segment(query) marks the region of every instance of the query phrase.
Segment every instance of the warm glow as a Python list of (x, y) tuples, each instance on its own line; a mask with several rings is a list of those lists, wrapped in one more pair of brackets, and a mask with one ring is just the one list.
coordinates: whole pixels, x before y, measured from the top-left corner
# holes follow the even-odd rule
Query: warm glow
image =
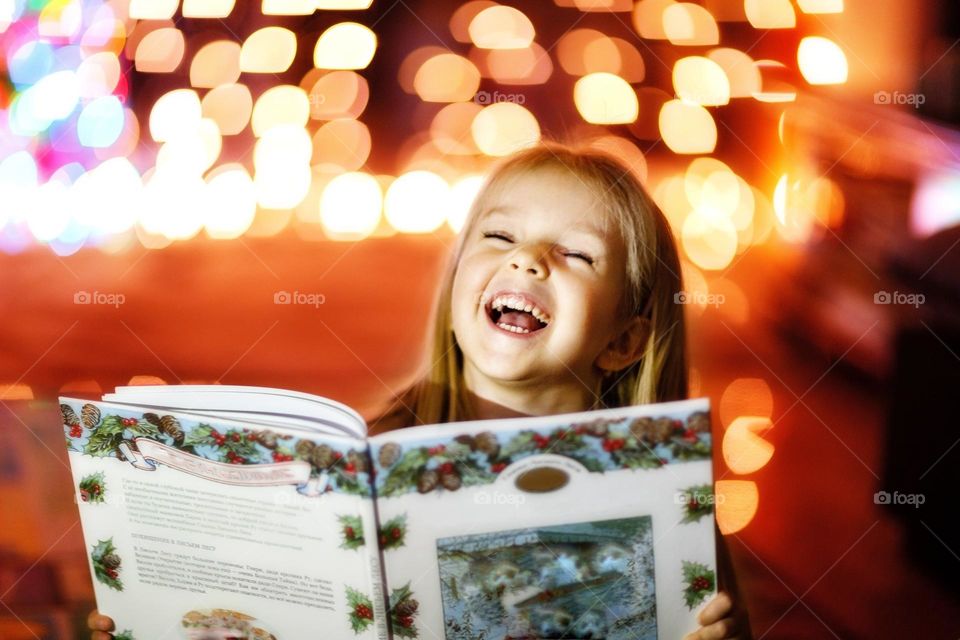
[(363, 122), (347, 119), (339, 119), (326, 123), (317, 130), (312, 139), (313, 149), (312, 165), (323, 171), (341, 172), (359, 170), (366, 162), (371, 151), (372, 141), (369, 130)]
[(728, 266), (736, 254), (737, 246), (737, 232), (732, 222), (727, 217), (719, 215), (702, 205), (690, 213), (684, 220), (681, 232), (681, 244), (685, 253), (693, 263), (705, 270), (720, 270)]
[(759, 416), (768, 419), (772, 417), (774, 407), (773, 394), (767, 382), (760, 378), (737, 378), (726, 387), (721, 397), (719, 409), (721, 424), (726, 428), (736, 419), (740, 416)]
[(236, 135), (244, 130), (251, 116), (253, 105), (252, 97), (248, 88), (241, 84), (224, 84), (213, 89), (206, 94), (202, 101), (202, 116), (212, 120), (216, 123), (222, 135)]
[(447, 49), (433, 45), (418, 48), (407, 54), (400, 66), (398, 73), (398, 82), (403, 90), (409, 94), (416, 94), (414, 83), (415, 78), (421, 67), (430, 59), (438, 55), (452, 53)]
[(707, 154), (712, 153), (716, 145), (717, 137), (716, 125), (710, 113), (702, 106), (684, 103), (679, 100), (670, 100), (664, 104), (659, 114), (659, 128), (664, 142), (674, 153), (687, 154)]
[(715, 483), (716, 509), (716, 521), (721, 534), (728, 535), (741, 530), (748, 525), (755, 515), (758, 507), (759, 495), (757, 486), (753, 481), (737, 480), (719, 480)]
[(579, 79), (574, 86), (574, 101), (581, 116), (588, 122), (594, 124), (621, 124), (633, 122), (638, 117), (639, 109), (637, 97), (632, 87), (620, 77), (609, 73), (593, 73)]
[(664, 9), (662, 18), (664, 33), (673, 45), (693, 46), (716, 45), (719, 41), (719, 32), (716, 22), (711, 14), (701, 6), (690, 3), (674, 3)]
[(754, 64), (761, 76), (761, 88), (753, 97), (760, 102), (773, 103), (794, 101), (797, 95), (796, 88), (790, 83), (789, 79), (791, 72), (784, 64), (774, 60), (757, 60)]
[(76, 73), (79, 82), (81, 98), (95, 98), (110, 95), (116, 87), (120, 79), (121, 71), (120, 64), (116, 54), (109, 52), (101, 52), (92, 55), (85, 59), (79, 66)]
[(759, 416), (741, 416), (734, 419), (724, 434), (722, 449), (724, 460), (731, 471), (738, 474), (747, 474), (755, 472), (766, 465), (772, 457), (774, 452), (774, 446), (760, 436), (772, 427), (771, 418)]
[(450, 192), (450, 203), (447, 223), (454, 232), (459, 233), (463, 226), (470, 209), (484, 181), (484, 176), (468, 176), (462, 178), (452, 185)]
[(440, 176), (428, 171), (412, 171), (398, 177), (387, 190), (384, 203), (384, 211), (387, 221), (400, 232), (413, 233), (429, 233), (435, 231), (445, 220), (449, 210), (450, 192), (449, 185)]
[(468, 59), (454, 53), (443, 53), (426, 60), (416, 73), (414, 80), (415, 91), (424, 102), (457, 102), (470, 100), (477, 92), (480, 82), (480, 72)]
[(37, 35), (46, 38), (58, 38), (71, 39), (75, 38), (83, 23), (83, 4), (78, 0), (62, 0), (58, 2), (50, 2), (43, 7), (37, 17)]
[(312, 155), (312, 143), (309, 133), (303, 128), (290, 125), (272, 127), (261, 136), (254, 149), (255, 183), (258, 203), (263, 207), (269, 209), (289, 209), (301, 202), (308, 192), (312, 179), (312, 175), (309, 163)]
[(798, 61), (801, 73), (810, 85), (818, 85), (841, 84), (847, 82), (848, 70), (848, 63), (845, 55), (838, 45), (829, 39), (815, 36), (802, 38), (798, 50)]
[(751, 97), (761, 89), (761, 79), (759, 71), (756, 67), (752, 58), (744, 52), (729, 48), (717, 48), (707, 53), (707, 58), (718, 64), (723, 70), (727, 78), (730, 88), (730, 98), (746, 98)]
[(265, 27), (254, 32), (243, 43), (240, 54), (240, 71), (251, 73), (283, 73), (289, 68), (295, 58), (297, 43), (295, 34), (286, 28), (278, 27)]
[(153, 375), (134, 375), (127, 383), (128, 386), (153, 385), (165, 385), (168, 383), (163, 379)]
[(430, 135), (434, 144), (442, 153), (452, 155), (472, 155), (480, 152), (473, 139), (471, 132), (472, 123), (477, 114), (482, 110), (481, 106), (473, 102), (461, 102), (448, 105), (441, 109), (433, 119), (430, 128)]
[(365, 78), (352, 71), (335, 71), (323, 74), (309, 90), (310, 118), (317, 120), (331, 120), (343, 118), (358, 118), (363, 112), (369, 101), (369, 86)]
[(796, 24), (796, 17), (794, 9), (789, 0), (744, 0), (744, 6), (747, 17), (751, 25), (758, 29), (794, 28)]
[(154, 104), (149, 117), (149, 128), (152, 138), (158, 142), (164, 142), (176, 136), (180, 131), (197, 126), (201, 118), (202, 111), (199, 97), (195, 91), (187, 89), (178, 89), (169, 92), (160, 97)]
[(206, 206), (204, 212), (204, 227), (207, 235), (214, 239), (231, 239), (239, 237), (249, 228), (256, 214), (256, 191), (252, 180), (244, 167), (236, 162), (219, 166), (207, 179), (206, 194)]
[(469, 25), (476, 15), (487, 8), (497, 6), (497, 3), (490, 0), (472, 0), (459, 6), (452, 14), (449, 23), (450, 31), (456, 41), (463, 43), (470, 43)]
[(816, 212), (810, 208), (807, 195), (807, 186), (802, 181), (789, 178), (785, 173), (778, 181), (774, 191), (773, 206), (778, 224), (778, 229), (782, 237), (790, 242), (801, 243), (809, 239), (813, 231)]
[(363, 10), (368, 8), (372, 5), (372, 0), (314, 0), (315, 8), (321, 10)]
[(530, 46), (535, 36), (534, 28), (527, 16), (517, 9), (507, 6), (495, 5), (482, 10), (471, 20), (468, 29), (472, 41), (478, 48), (495, 49), (521, 49)]
[(222, 139), (216, 123), (208, 119), (202, 119), (191, 128), (181, 127), (176, 133), (163, 144), (157, 154), (156, 163), (158, 170), (162, 167), (166, 173), (184, 172), (199, 175), (211, 167), (219, 156), (222, 146)]
[(378, 181), (371, 175), (360, 172), (348, 172), (335, 177), (325, 186), (320, 202), (320, 220), (327, 234), (337, 239), (359, 239), (370, 235), (379, 224), (383, 205), (383, 195)]
[(630, 168), (631, 172), (640, 182), (645, 184), (648, 176), (647, 163), (642, 151), (632, 142), (628, 139), (616, 136), (609, 135), (598, 138), (590, 142), (590, 147), (603, 151), (617, 158), (626, 166)]
[(377, 46), (377, 38), (375, 33), (367, 27), (361, 24), (353, 22), (344, 22), (332, 26), (325, 30), (318, 39), (314, 50), (313, 61), (315, 67), (323, 69), (338, 69), (342, 70), (363, 69), (369, 65), (375, 53)]
[[(532, 85), (545, 83), (552, 75), (553, 67), (549, 53), (536, 43), (532, 43), (528, 49), (471, 49), (470, 58), (479, 69), (483, 77), (489, 77), (502, 84), (517, 85)], [(518, 94), (503, 94), (521, 101)]]
[(130, 0), (128, 11), (130, 19), (145, 20), (163, 20), (172, 18), (176, 11), (179, 4), (178, 0)]
[(673, 70), (673, 82), (676, 93), (682, 100), (705, 106), (718, 106), (728, 104), (730, 96), (730, 88), (728, 79), (721, 66), (706, 57), (692, 56), (677, 60)]
[(251, 124), (254, 136), (259, 137), (270, 128), (281, 125), (306, 126), (310, 115), (310, 104), (306, 93), (299, 87), (291, 85), (279, 85), (270, 88), (259, 97), (254, 105), (251, 120)]
[(240, 62), (241, 46), (237, 43), (225, 40), (218, 40), (205, 45), (194, 55), (190, 68), (190, 85), (196, 88), (215, 88), (221, 85), (236, 82), (240, 76)]
[(28, 384), (20, 383), (0, 383), (0, 401), (34, 400), (34, 395), (32, 389)]
[(285, 16), (289, 15), (302, 16), (313, 14), (316, 8), (314, 0), (262, 0), (261, 11), (262, 15), (281, 15)]
[(808, 14), (825, 14), (842, 13), (844, 9), (844, 0), (796, 0), (801, 11)]
[[(33, 206), (26, 219), (27, 225), (31, 233), (38, 242), (46, 243), (56, 239), (68, 227), (76, 202), (69, 199), (69, 186), (57, 180), (52, 180), (36, 188), (33, 198)], [(0, 218), (0, 227), (4, 226)]]
[(234, 8), (235, 0), (183, 0), (182, 12), (183, 18), (224, 18), (228, 17)]
[(138, 72), (167, 73), (174, 71), (181, 63), (184, 53), (185, 45), (183, 33), (178, 28), (162, 28), (152, 31), (141, 40), (136, 50), (135, 61), (135, 67)]
[(195, 236), (203, 227), (205, 183), (199, 175), (189, 175), (183, 171), (167, 172), (157, 169), (144, 186), (139, 222), (145, 231), (151, 234), (161, 235), (171, 240), (186, 240)]
[(633, 23), (642, 38), (649, 39), (667, 39), (663, 24), (663, 17), (666, 8), (674, 4), (674, 0), (641, 0), (634, 6), (633, 15)]
[(536, 144), (540, 139), (541, 134), (539, 124), (533, 114), (522, 106), (511, 103), (497, 103), (486, 107), (476, 115), (471, 125), (471, 130), (475, 144), (484, 153), (491, 156), (504, 156), (516, 151)]

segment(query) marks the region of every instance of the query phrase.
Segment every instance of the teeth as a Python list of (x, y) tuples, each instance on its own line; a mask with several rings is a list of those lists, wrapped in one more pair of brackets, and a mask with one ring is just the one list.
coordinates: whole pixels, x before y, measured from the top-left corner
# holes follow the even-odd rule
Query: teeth
[(493, 302), (492, 307), (498, 311), (502, 311), (504, 307), (515, 310), (528, 312), (544, 324), (548, 324), (550, 320), (549, 315), (535, 305), (528, 303), (518, 296), (512, 295), (500, 295), (495, 298)]
[(498, 323), (497, 327), (516, 333), (525, 334), (530, 333), (530, 331), (522, 328), (509, 325), (502, 323)]

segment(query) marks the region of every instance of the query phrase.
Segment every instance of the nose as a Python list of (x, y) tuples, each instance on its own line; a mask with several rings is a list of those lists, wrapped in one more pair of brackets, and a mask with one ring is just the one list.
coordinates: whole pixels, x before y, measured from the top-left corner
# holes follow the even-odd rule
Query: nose
[(511, 270), (522, 271), (540, 279), (546, 277), (549, 273), (549, 269), (545, 257), (550, 250), (540, 245), (531, 245), (519, 246), (511, 255), (509, 263)]

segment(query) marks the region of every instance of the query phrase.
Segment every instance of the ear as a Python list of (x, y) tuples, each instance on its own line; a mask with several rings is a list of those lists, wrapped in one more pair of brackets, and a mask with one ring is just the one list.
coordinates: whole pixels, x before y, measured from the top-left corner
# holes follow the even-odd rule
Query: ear
[(650, 324), (648, 320), (639, 316), (632, 316), (598, 356), (595, 363), (600, 369), (609, 372), (622, 370), (640, 360), (644, 354), (650, 331)]

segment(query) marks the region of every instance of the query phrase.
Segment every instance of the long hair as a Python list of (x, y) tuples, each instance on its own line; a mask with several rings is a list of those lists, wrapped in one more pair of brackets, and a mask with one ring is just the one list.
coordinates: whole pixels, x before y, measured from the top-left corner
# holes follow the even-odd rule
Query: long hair
[(476, 197), (457, 240), (441, 282), (433, 310), (433, 329), (427, 356), (429, 361), (424, 375), (396, 399), (391, 408), (411, 415), (416, 424), (430, 424), (472, 419), (463, 377), (463, 355), (452, 330), (451, 313), (452, 288), (465, 241), (472, 233), (477, 220), (503, 192), (507, 183), (516, 177), (546, 169), (565, 172), (594, 192), (620, 233), (626, 247), (626, 270), (625, 289), (621, 304), (621, 318), (633, 313), (647, 319), (650, 329), (642, 358), (625, 369), (604, 376), (593, 408), (614, 407), (681, 399), (687, 395), (687, 369), (683, 307), (675, 301), (675, 295), (682, 290), (681, 267), (675, 242), (665, 217), (630, 170), (614, 157), (592, 148), (580, 149), (556, 143), (544, 143), (512, 154), (494, 167)]

